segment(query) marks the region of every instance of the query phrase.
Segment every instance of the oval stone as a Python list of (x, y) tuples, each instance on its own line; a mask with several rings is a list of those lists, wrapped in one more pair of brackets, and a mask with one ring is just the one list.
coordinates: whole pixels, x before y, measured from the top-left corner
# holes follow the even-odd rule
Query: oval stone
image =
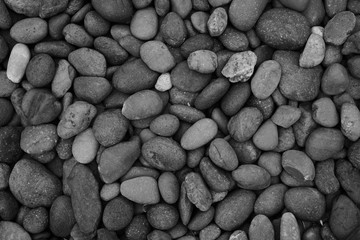
[(161, 73), (165, 73), (172, 69), (175, 65), (175, 60), (168, 48), (163, 42), (157, 41), (148, 41), (141, 45), (140, 52), (141, 59), (142, 59), (149, 68), (153, 70)]
[(216, 122), (211, 119), (207, 118), (203, 118), (192, 125), (183, 135), (181, 139), (181, 146), (186, 150), (193, 150), (202, 146), (206, 144), (212, 140), (215, 136), (217, 134), (218, 128)]
[(106, 71), (106, 60), (104, 56), (99, 52), (95, 50), (88, 48), (80, 48), (70, 53), (68, 57), (69, 62), (71, 63), (80, 74), (86, 76), (90, 76), (105, 77)]
[(267, 188), (270, 185), (271, 181), (271, 177), (270, 175), (265, 169), (254, 164), (244, 164), (240, 166), (237, 169), (232, 172), (232, 176), (233, 178), (241, 188), (251, 190), (259, 190)]
[(46, 21), (40, 18), (26, 18), (24, 19), (19, 21), (14, 24), (10, 30), (10, 36), (15, 40), (18, 42), (26, 44), (32, 44), (36, 43), (40, 41), (47, 36), (48, 32), (48, 25)]
[(139, 204), (155, 204), (159, 202), (160, 200), (160, 196), (158, 187), (157, 182), (153, 177), (145, 176), (141, 176), (143, 177), (138, 177), (127, 180), (121, 183), (120, 187), (120, 191), (123, 196), (132, 201)]
[(132, 15), (133, 15), (133, 8), (132, 1), (130, 0), (104, 0), (102, 1), (92, 0), (91, 4), (98, 13), (104, 18), (109, 21), (117, 23), (126, 23), (130, 20)]
[(281, 67), (279, 63), (273, 60), (269, 60), (264, 62), (260, 65), (252, 78), (251, 83), (251, 89), (254, 96), (260, 99), (265, 99), (269, 97), (276, 89), (280, 81), (281, 75)]

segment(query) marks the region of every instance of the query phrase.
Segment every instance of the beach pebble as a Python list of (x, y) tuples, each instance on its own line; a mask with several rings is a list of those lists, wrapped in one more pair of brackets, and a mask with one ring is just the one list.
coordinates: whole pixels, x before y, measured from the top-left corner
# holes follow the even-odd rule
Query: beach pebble
[(343, 103), (341, 107), (340, 121), (341, 123), (341, 130), (344, 135), (345, 136), (352, 141), (356, 141), (359, 139), (360, 135), (360, 112), (358, 108), (355, 104), (349, 103)]
[(20, 145), (22, 150), (29, 154), (41, 154), (48, 151), (52, 150), (56, 146), (58, 139), (56, 132), (56, 126), (52, 124), (42, 124), (44, 125), (32, 126), (26, 127), (23, 131), (21, 135)]
[(159, 191), (163, 200), (168, 204), (172, 204), (176, 203), (179, 198), (180, 190), (180, 188), (178, 180), (175, 175), (171, 172), (163, 172), (159, 177), (158, 181), (158, 185)]
[(171, 80), (170, 73), (162, 73), (158, 78), (155, 85), (155, 89), (161, 92), (164, 92), (169, 90), (173, 87), (172, 86)]
[(243, 164), (233, 171), (232, 174), (233, 179), (234, 179), (240, 188), (251, 190), (259, 190), (267, 188), (270, 185), (271, 181), (271, 177), (270, 175), (265, 169), (254, 164)]
[(188, 174), (187, 174), (185, 178), (185, 185), (187, 196), (190, 202), (194, 204), (200, 211), (208, 211), (212, 204), (212, 196), (210, 192), (203, 179), (199, 173), (192, 172)]
[(160, 28), (160, 32), (162, 35), (166, 43), (173, 47), (178, 47), (182, 45), (186, 39), (187, 35), (187, 31), (183, 19), (175, 12), (169, 12), (165, 17), (162, 22)]
[(217, 67), (218, 62), (217, 60), (217, 56), (214, 52), (207, 50), (197, 50), (199, 51), (192, 52), (189, 56), (187, 60), (188, 65), (190, 69), (196, 71), (200, 73), (211, 73), (215, 71)]
[(321, 82), (321, 89), (325, 94), (330, 95), (336, 95), (342, 93), (346, 90), (349, 85), (349, 77), (347, 69), (342, 65), (338, 63), (333, 63), (327, 67), (322, 77)]
[(100, 191), (100, 196), (103, 201), (109, 201), (116, 197), (120, 194), (120, 184), (116, 182), (115, 183), (105, 184), (102, 187)]
[(322, 36), (318, 35), (319, 34), (312, 33), (308, 39), (307, 41), (304, 49), (300, 56), (299, 62), (299, 66), (305, 68), (309, 68), (314, 67), (322, 63), (323, 60), (325, 56), (325, 43)]
[(19, 83), (22, 79), (25, 74), (26, 68), (30, 60), (31, 56), (30, 51), (27, 45), (21, 43), (17, 43), (12, 49), (9, 57), (6, 74), (8, 79), (14, 83)]
[(277, 125), (284, 128), (288, 128), (290, 127), (300, 119), (301, 115), (301, 110), (298, 108), (293, 107), (288, 105), (283, 105), (277, 108), (277, 109), (271, 118), (272, 121)]
[(310, 1), (308, 0), (302, 0), (298, 1), (294, 0), (280, 0), (280, 3), (284, 5), (286, 7), (290, 8), (299, 12), (300, 12), (304, 11), (307, 7)]
[(323, 161), (319, 162), (316, 163), (316, 165), (315, 184), (319, 191), (323, 193), (324, 194), (331, 194), (337, 192), (340, 188), (340, 184), (336, 176), (335, 175), (335, 160), (331, 159)]
[(95, 138), (93, 130), (89, 127), (88, 129), (78, 134), (75, 138), (72, 147), (72, 152), (74, 159), (80, 163), (85, 164), (86, 164), (90, 163), (96, 156), (97, 151), (99, 146), (99, 144)]
[(246, 51), (244, 52), (236, 53), (232, 55), (224, 67), (221, 72), (225, 77), (229, 78), (229, 81), (233, 83), (238, 82), (244, 82), (248, 81), (253, 74), (255, 65), (257, 60), (257, 58), (254, 52), (250, 51)]
[(275, 149), (278, 145), (279, 140), (278, 137), (278, 129), (277, 127), (272, 120), (267, 120), (262, 124), (253, 136), (252, 140), (253, 140), (254, 145), (261, 150), (265, 151), (269, 151)]
[(104, 77), (106, 72), (106, 60), (104, 56), (104, 55), (97, 51), (89, 48), (80, 48), (70, 53), (68, 57), (68, 60), (81, 75), (85, 76), (89, 76)]
[(158, 18), (154, 8), (149, 7), (144, 9), (137, 10), (132, 18), (130, 25), (130, 30), (133, 36), (141, 40), (149, 40), (153, 38), (154, 38), (158, 30)]
[(324, 39), (326, 43), (338, 46), (343, 44), (350, 35), (355, 26), (355, 22), (356, 20), (355, 16), (352, 12), (348, 11), (343, 11), (338, 13), (326, 24), (324, 32)]
[(61, 118), (59, 123), (57, 127), (57, 132), (58, 136), (64, 139), (67, 139), (72, 137), (85, 130), (90, 124), (92, 120), (95, 116), (97, 112), (95, 106), (83, 101), (76, 101), (67, 108)]
[(39, 207), (31, 209), (30, 210), (24, 217), (23, 222), (23, 226), (25, 230), (33, 234), (39, 233), (43, 231), (47, 228), (49, 223), (48, 216), (48, 212), (46, 208), (42, 207)]
[(271, 221), (270, 220), (267, 216), (261, 214), (257, 214), (252, 220), (250, 224), (249, 231), (249, 239), (260, 240), (270, 239), (274, 239), (275, 235), (274, 228)]
[[(271, 47), (278, 49), (287, 50), (295, 50), (300, 48), (304, 46), (311, 32), (309, 24), (306, 18), (300, 13), (293, 10), (288, 9), (284, 8), (274, 8), (269, 10), (262, 14), (257, 23), (256, 27), (256, 31), (258, 36), (263, 42)], [(286, 25), (282, 24), (287, 21)]]
[(47, 36), (48, 32), (48, 25), (46, 21), (40, 18), (26, 18), (17, 22), (11, 27), (10, 32), (11, 37), (15, 40), (20, 43), (27, 44), (32, 44), (36, 43), (40, 41)]
[(175, 116), (171, 114), (164, 114), (159, 116), (152, 121), (150, 125), (150, 130), (154, 133), (161, 136), (168, 137), (174, 135), (177, 131), (179, 129), (180, 123), (179, 119)]
[(239, 164), (238, 161), (236, 153), (229, 143), (225, 140), (221, 138), (217, 138), (212, 141), (211, 141), (208, 152), (210, 158), (214, 164), (223, 169), (229, 171), (235, 170)]
[(133, 14), (134, 9), (132, 3), (132, 1), (128, 0), (121, 1), (117, 0), (107, 0), (101, 3), (95, 0), (92, 0), (91, 3), (95, 10), (104, 18), (109, 21), (117, 23), (127, 23), (131, 18)]
[(281, 218), (280, 229), (280, 239), (282, 240), (289, 239), (293, 240), (297, 240), (301, 239), (301, 234), (299, 225), (296, 218), (293, 213), (289, 212), (285, 212), (287, 213), (282, 214)]
[(84, 27), (74, 23), (70, 23), (63, 28), (62, 33), (65, 37), (65, 41), (75, 46), (80, 47), (91, 47), (93, 44), (94, 39), (93, 38), (85, 29)]
[(144, 62), (151, 70), (162, 73), (165, 73), (172, 69), (175, 65), (175, 60), (173, 56), (170, 52), (167, 46), (163, 43), (159, 41), (148, 41), (141, 45), (140, 52), (140, 56), (141, 58)]
[(228, 17), (227, 13), (225, 9), (221, 7), (219, 7), (215, 9), (214, 10), (209, 17), (209, 18), (207, 22), (207, 28), (209, 32), (210, 36), (215, 37), (220, 36), (225, 30), (227, 26), (228, 22)]
[(259, 98), (260, 99), (265, 99), (269, 97), (276, 89), (280, 81), (281, 75), (281, 68), (280, 64), (273, 60), (269, 60), (264, 62), (258, 67), (258, 68), (253, 76), (251, 80), (251, 90), (255, 97)]
[(61, 193), (61, 183), (59, 179), (48, 170), (45, 166), (34, 160), (22, 159), (16, 163), (14, 167), (11, 172), (9, 180), (9, 186), (12, 193), (17, 200), (22, 204), (28, 207), (35, 208), (35, 207), (44, 206), (49, 207), (52, 203)]
[(113, 231), (116, 231), (124, 229), (131, 221), (134, 215), (134, 204), (123, 196), (120, 196), (113, 199), (106, 204), (102, 217), (102, 221), (107, 230)]
[(282, 166), (286, 172), (294, 178), (303, 181), (310, 181), (314, 180), (315, 176), (315, 167), (312, 161), (304, 152), (296, 150), (287, 150), (289, 151), (285, 151), (282, 155)]
[(207, 118), (204, 118), (194, 123), (183, 135), (180, 142), (181, 142), (181, 146), (186, 150), (193, 150), (197, 148), (201, 147), (211, 141), (215, 136), (217, 134), (218, 128), (217, 124), (211, 119)]
[(30, 240), (32, 239), (30, 235), (23, 227), (18, 224), (14, 222), (8, 221), (1, 221), (0, 224), (0, 238), (5, 239), (13, 240), (17, 239), (26, 240)]
[(168, 230), (170, 229), (176, 225), (179, 219), (179, 214), (176, 208), (172, 205), (171, 205), (164, 203), (157, 203), (159, 204), (152, 205), (145, 215), (147, 215), (147, 219), (151, 226), (159, 230)]
[(0, 28), (3, 29), (9, 29), (11, 27), (12, 23), (12, 21), (8, 10), (4, 2), (5, 1), (0, 1)]
[(49, 213), (49, 227), (51, 232), (56, 236), (61, 237), (65, 237), (69, 235), (73, 226), (75, 225), (76, 221), (72, 207), (71, 202), (71, 198), (68, 196), (63, 195), (58, 197), (57, 197), (52, 204)]
[(325, 127), (334, 127), (338, 124), (339, 120), (339, 118), (335, 105), (331, 99), (326, 97), (318, 99), (317, 100), (313, 102), (312, 106), (313, 114), (312, 114), (314, 121), (321, 125)]
[(4, 0), (5, 4), (11, 9), (17, 13), (27, 15), (25, 16), (32, 17), (38, 16), (41, 18), (47, 18), (56, 15), (61, 12), (62, 12), (67, 9), (68, 0), (64, 0), (56, 1), (52, 0), (41, 3), (34, 1), (36, 2), (29, 0), (24, 1)]
[(281, 211), (284, 207), (284, 200), (283, 200), (285, 193), (288, 189), (286, 185), (282, 184), (273, 184), (263, 191), (258, 197), (255, 202), (254, 207), (254, 212), (257, 214), (262, 214), (268, 217), (275, 215)]
[(158, 187), (157, 182), (154, 178), (148, 176), (144, 176), (142, 177), (138, 177), (127, 180), (121, 183), (120, 188), (121, 195), (132, 201), (139, 204), (155, 204), (159, 202), (160, 200), (160, 196)]

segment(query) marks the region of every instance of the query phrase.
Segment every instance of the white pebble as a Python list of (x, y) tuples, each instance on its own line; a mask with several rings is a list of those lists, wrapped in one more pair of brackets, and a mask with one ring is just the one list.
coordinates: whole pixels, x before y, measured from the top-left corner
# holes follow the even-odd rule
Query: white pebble
[(26, 44), (18, 43), (13, 48), (10, 54), (7, 67), (7, 76), (9, 80), (15, 83), (19, 83), (22, 79), (25, 73), (26, 69), (27, 66), (30, 60), (31, 54), (29, 49)]
[(326, 47), (325, 42), (322, 36), (318, 35), (319, 34), (312, 33), (308, 39), (304, 49), (300, 56), (299, 63), (300, 67), (307, 68), (311, 68), (321, 64), (325, 56)]
[(170, 90), (172, 87), (171, 79), (170, 77), (170, 73), (164, 73), (159, 76), (155, 85), (155, 89), (161, 92), (164, 92)]
[(103, 186), (100, 192), (100, 196), (103, 201), (109, 201), (114, 198), (118, 196), (120, 192), (120, 184), (116, 182), (115, 183), (105, 184)]
[(72, 152), (74, 159), (80, 163), (85, 164), (86, 164), (91, 162), (96, 156), (99, 145), (97, 141), (91, 128), (88, 128), (88, 129), (78, 134), (75, 138), (72, 147)]

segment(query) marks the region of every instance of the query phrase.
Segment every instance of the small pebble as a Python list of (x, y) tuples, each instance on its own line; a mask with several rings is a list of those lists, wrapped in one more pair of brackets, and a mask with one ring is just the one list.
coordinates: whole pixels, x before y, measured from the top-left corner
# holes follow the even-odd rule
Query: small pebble
[(14, 83), (19, 83), (22, 79), (25, 74), (26, 68), (30, 60), (30, 51), (28, 47), (24, 44), (20, 43), (17, 43), (13, 48), (10, 54), (7, 67), (7, 78)]
[(207, 22), (207, 26), (210, 36), (216, 37), (221, 35), (225, 30), (227, 26), (228, 22), (228, 17), (227, 13), (225, 9), (221, 7), (219, 7), (214, 10), (209, 17), (208, 21)]
[(109, 201), (116, 197), (120, 194), (120, 184), (115, 182), (116, 183), (104, 184), (100, 191), (100, 196), (103, 201)]
[(325, 43), (322, 36), (318, 35), (319, 34), (312, 33), (308, 39), (306, 43), (305, 47), (301, 55), (300, 54), (299, 65), (300, 67), (309, 68), (314, 67), (322, 63), (323, 60), (325, 56)]
[(215, 71), (217, 67), (218, 62), (217, 60), (217, 56), (214, 52), (207, 50), (197, 50), (199, 51), (192, 52), (189, 56), (187, 60), (189, 68), (200, 73), (211, 73)]
[(246, 52), (237, 53), (233, 54), (222, 70), (222, 72), (221, 72), (225, 77), (229, 78), (229, 81), (234, 83), (237, 82), (244, 82), (248, 81), (253, 74), (257, 58), (255, 54), (251, 51), (244, 51)]
[(78, 134), (75, 138), (73, 142), (72, 148), (72, 152), (74, 159), (80, 163), (85, 164), (86, 164), (90, 163), (96, 156), (99, 145), (95, 137), (94, 132), (91, 128), (88, 128), (88, 129)]
[(162, 73), (158, 78), (155, 85), (155, 89), (161, 92), (164, 92), (169, 90), (173, 87), (172, 86), (171, 80), (170, 73)]
[(338, 46), (343, 44), (350, 35), (355, 26), (355, 20), (356, 22), (355, 16), (352, 12), (348, 11), (344, 11), (338, 13), (326, 24), (324, 32), (324, 39), (326, 43)]
[(121, 183), (120, 188), (121, 195), (132, 201), (139, 204), (155, 204), (159, 202), (160, 200), (160, 196), (158, 187), (157, 183), (155, 179), (151, 177), (143, 176), (145, 177), (138, 177), (131, 179), (125, 181)]

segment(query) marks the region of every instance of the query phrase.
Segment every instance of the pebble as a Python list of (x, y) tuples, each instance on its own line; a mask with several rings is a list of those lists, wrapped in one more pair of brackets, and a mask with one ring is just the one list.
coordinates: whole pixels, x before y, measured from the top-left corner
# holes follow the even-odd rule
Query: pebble
[(285, 212), (281, 217), (280, 230), (280, 240), (299, 240), (301, 239), (301, 235), (300, 228), (296, 219), (293, 213), (289, 212)]
[(161, 73), (165, 73), (172, 69), (175, 65), (175, 60), (168, 48), (165, 44), (159, 41), (148, 41), (141, 45), (140, 52), (140, 56), (141, 58), (144, 62), (151, 70)]
[(46, 208), (42, 207), (38, 207), (36, 208), (30, 209), (30, 210), (24, 217), (23, 221), (23, 225), (24, 229), (30, 233), (34, 234), (39, 233), (45, 230), (48, 226), (48, 212)]
[(33, 208), (41, 206), (49, 207), (52, 203), (61, 193), (61, 183), (59, 179), (54, 175), (44, 166), (38, 162), (33, 160), (23, 159), (16, 163), (10, 174), (9, 183), (10, 191), (19, 202), (25, 206)]
[(187, 35), (187, 31), (183, 19), (175, 12), (169, 12), (165, 17), (162, 22), (160, 28), (160, 32), (162, 35), (166, 43), (173, 47), (179, 47), (183, 44), (186, 39)]
[(314, 180), (315, 176), (315, 167), (312, 161), (304, 152), (296, 150), (287, 150), (289, 151), (285, 151), (282, 155), (282, 165), (285, 171), (294, 178), (303, 181), (310, 181)]
[(201, 11), (197, 11), (199, 12), (195, 12), (192, 14), (191, 15), (190, 19), (192, 24), (197, 31), (201, 33), (207, 33), (207, 23), (209, 18), (209, 14), (205, 12)]
[(315, 186), (319, 189), (319, 191), (323, 193), (324, 194), (332, 194), (338, 191), (340, 187), (340, 183), (335, 175), (335, 161), (332, 159), (331, 159), (319, 162), (316, 163)]
[(36, 55), (32, 58), (27, 66), (26, 71), (26, 77), (29, 82), (35, 87), (43, 87), (51, 83), (54, 77), (56, 66), (55, 68), (55, 63), (51, 56), (47, 54), (40, 54)]
[(136, 214), (129, 224), (125, 229), (125, 235), (129, 240), (146, 239), (147, 234), (150, 233), (151, 229), (151, 227), (147, 220), (146, 215), (144, 214), (138, 214), (137, 216)]
[(187, 60), (188, 65), (190, 69), (196, 71), (200, 73), (205, 73), (203, 74), (211, 73), (215, 71), (217, 67), (217, 56), (214, 52), (207, 50), (197, 50), (199, 51), (192, 52), (189, 56)]
[(0, 216), (2, 219), (3, 220), (8, 221), (15, 220), (16, 216), (18, 215), (19, 209), (19, 205), (15, 198), (12, 194), (7, 191), (0, 191), (0, 205), (1, 203), (0, 210)]
[(122, 195), (133, 202), (140, 204), (155, 204), (159, 202), (160, 200), (160, 196), (158, 186), (156, 181), (154, 178), (146, 176), (142, 176), (144, 177), (138, 177), (127, 180), (121, 183), (120, 187), (120, 191)]
[(108, 80), (106, 78), (100, 77), (78, 77), (74, 79), (73, 85), (73, 89), (75, 94), (78, 98), (79, 100), (83, 100), (88, 102), (89, 103), (94, 104), (98, 104), (104, 100), (111, 92), (112, 91), (112, 87)]
[(163, 73), (158, 77), (155, 85), (155, 89), (161, 92), (165, 92), (171, 89), (172, 89), (171, 77), (170, 73)]
[(17, 127), (11, 126), (3, 126), (5, 127), (0, 127), (0, 162), (10, 164), (15, 163), (21, 158), (23, 154), (22, 150), (20, 146), (21, 136), (21, 129)]
[[(278, 49), (285, 50), (295, 50), (300, 48), (304, 46), (311, 32), (309, 24), (306, 18), (300, 13), (289, 9), (283, 8), (275, 8), (269, 10), (262, 14), (257, 23), (256, 27), (256, 31), (258, 36), (263, 42), (271, 47)], [(287, 21), (286, 25), (282, 24)], [(290, 32), (289, 29), (293, 29)]]
[(270, 186), (271, 181), (271, 177), (270, 175), (265, 169), (254, 164), (242, 164), (244, 165), (240, 165), (237, 169), (232, 172), (232, 176), (234, 180), (235, 180), (239, 187), (250, 190), (259, 190), (264, 189)]
[(341, 239), (345, 238), (350, 235), (350, 234), (356, 227), (359, 224), (360, 220), (359, 221), (360, 212), (354, 203), (354, 202), (345, 195), (341, 195), (336, 199), (334, 201), (331, 211), (329, 220), (329, 224), (332, 231), (337, 238)]
[(58, 139), (56, 132), (56, 126), (52, 124), (42, 124), (44, 125), (32, 126), (26, 127), (21, 134), (20, 146), (22, 150), (29, 154), (41, 154), (48, 151), (52, 150), (56, 146)]
[(132, 94), (142, 90), (153, 88), (156, 83), (159, 74), (153, 71), (140, 59), (137, 59), (132, 61), (127, 62), (120, 66), (115, 72), (113, 76), (112, 81), (114, 88), (124, 93), (128, 94)]
[(252, 240), (252, 239), (257, 240), (274, 239), (275, 235), (274, 228), (270, 220), (267, 216), (259, 214), (255, 216), (252, 220), (250, 224), (249, 231), (249, 238)]
[(279, 63), (273, 60), (269, 60), (264, 62), (259, 66), (251, 80), (251, 90), (255, 97), (259, 98), (260, 99), (265, 99), (269, 97), (276, 89), (280, 81), (281, 75), (281, 67)]
[(29, 49), (26, 44), (18, 43), (12, 48), (8, 61), (7, 69), (6, 73), (7, 77), (11, 82), (16, 83), (20, 83), (20, 82), (25, 74), (26, 68), (30, 60), (31, 55)]
[(339, 120), (339, 118), (335, 105), (331, 99), (326, 97), (322, 98), (320, 98), (317, 100), (313, 102), (312, 106), (313, 114), (312, 114), (314, 121), (321, 125), (325, 127), (334, 127), (338, 124)]
[(140, 140), (138, 137), (134, 137), (127, 141), (120, 142), (113, 146), (107, 148), (101, 153), (100, 158), (98, 164), (98, 169), (101, 179), (106, 183), (112, 183), (125, 175), (129, 170), (140, 155)]
[(3, 29), (9, 29), (11, 27), (12, 23), (12, 21), (8, 10), (4, 2), (5, 1), (0, 1), (0, 28)]
[(319, 92), (321, 77), (323, 72), (321, 66), (317, 66), (313, 68), (301, 68), (299, 65), (299, 61), (300, 53), (292, 51), (285, 51), (279, 50), (274, 52), (273, 59), (281, 65), (282, 73), (279, 85), (279, 88), (282, 94), (287, 98), (291, 100), (300, 101), (310, 101), (315, 99)]
[(177, 202), (179, 198), (180, 190), (179, 182), (178, 181), (175, 175), (171, 172), (163, 172), (159, 177), (158, 181), (158, 185), (159, 191), (163, 200), (167, 203), (169, 204), (173, 204)]
[(5, 239), (13, 240), (17, 239), (22, 240), (30, 240), (32, 239), (30, 235), (27, 231), (23, 229), (23, 227), (18, 224), (14, 222), (8, 221), (1, 221), (0, 224), (0, 238)]
[(228, 123), (228, 128), (230, 136), (235, 140), (239, 142), (243, 142), (249, 140), (255, 133), (260, 126), (263, 120), (263, 116), (261, 112), (257, 108), (251, 107), (246, 107), (242, 109), (237, 113), (237, 114), (230, 118), (229, 122)]
[(164, 114), (159, 116), (152, 121), (150, 125), (150, 130), (154, 133), (161, 136), (168, 137), (169, 137), (175, 134), (179, 128), (180, 124), (180, 123), (179, 119), (175, 116), (171, 114)]
[(66, 0), (54, 1), (50, 1), (42, 3), (40, 3), (32, 1), (24, 1), (4, 0), (5, 4), (16, 13), (23, 14), (29, 17), (33, 17), (38, 16), (41, 18), (46, 18), (51, 17), (58, 14), (66, 9), (68, 1)]
[(277, 176), (281, 173), (282, 169), (281, 162), (281, 156), (279, 153), (273, 152), (265, 152), (261, 154), (258, 160), (258, 165), (263, 168), (267, 170), (272, 177)]
[(10, 32), (10, 36), (15, 40), (20, 43), (27, 44), (33, 44), (38, 42), (45, 38), (48, 34), (48, 25), (46, 21), (40, 18), (26, 18), (17, 22), (11, 27)]
[(311, 68), (321, 64), (325, 57), (325, 43), (323, 37), (317, 34), (313, 33), (312, 33), (308, 39), (307, 41), (304, 49), (300, 56), (299, 62), (299, 66), (305, 68)]
[(214, 37), (221, 36), (222, 34), (225, 30), (228, 24), (228, 17), (227, 13), (225, 9), (221, 7), (218, 7), (217, 9), (216, 7), (209, 17), (208, 21), (207, 22), (207, 28), (210, 35), (210, 36)]
[(352, 141), (357, 141), (360, 137), (360, 123), (359, 118), (360, 120), (360, 112), (356, 105), (351, 103), (345, 103), (341, 105), (341, 112), (340, 116), (341, 120), (341, 130), (345, 137)]
[(206, 118), (202, 118), (204, 119), (199, 120), (192, 125), (183, 135), (180, 142), (182, 147), (186, 150), (193, 150), (197, 148), (201, 147), (211, 141), (215, 136), (217, 134), (218, 128), (217, 124), (212, 119)]
[(110, 23), (103, 18), (95, 11), (90, 11), (85, 15), (84, 22), (84, 26), (87, 32), (94, 37), (105, 35), (109, 32), (110, 28)]
[(191, 36), (187, 39), (184, 41), (180, 48), (181, 50), (181, 55), (186, 58), (193, 52), (199, 50), (212, 50), (212, 49), (214, 45), (214, 41), (209, 35), (205, 34), (196, 34), (198, 35)]
[(284, 200), (283, 200), (285, 193), (288, 189), (286, 185), (279, 183), (281, 184), (274, 184), (270, 186), (261, 193), (256, 200), (254, 206), (254, 212), (257, 214), (262, 214), (268, 217), (271, 217), (279, 213), (284, 207)]
[(6, 189), (9, 185), (9, 179), (11, 171), (11, 170), (10, 166), (4, 163), (0, 163), (0, 190)]
[(347, 70), (344, 66), (338, 63), (333, 63), (327, 67), (322, 77), (321, 82), (321, 90), (326, 94), (331, 95), (335, 95), (345, 92), (349, 85), (349, 78)]
[[(285, 207), (291, 212), (298, 218), (302, 220), (309, 221), (319, 221), (323, 216), (325, 212), (326, 205), (325, 201), (325, 197), (315, 188), (307, 187), (296, 187), (288, 190), (285, 194), (284, 199)], [(303, 200), (306, 199), (306, 201)]]
[(199, 173), (192, 172), (188, 174), (187, 174), (185, 178), (185, 185), (187, 196), (190, 202), (194, 204), (200, 211), (208, 211), (212, 204), (212, 196), (203, 179)]
[(231, 2), (229, 9), (229, 19), (233, 26), (239, 30), (242, 31), (247, 31), (254, 27), (260, 16), (264, 10), (268, 2), (265, 0), (257, 0), (253, 1), (249, 0), (235, 0)]
[(71, 202), (71, 198), (68, 196), (63, 195), (58, 197), (57, 197), (52, 204), (49, 213), (49, 226), (50, 230), (55, 236), (60, 237), (65, 237), (69, 235), (73, 226), (75, 225), (76, 221), (72, 207)]
[(265, 151), (269, 151), (275, 149), (278, 145), (279, 140), (278, 137), (278, 129), (277, 127), (272, 120), (267, 120), (262, 124), (253, 136), (252, 140), (253, 140), (254, 145), (261, 150)]
[(340, 183), (341, 188), (342, 187), (353, 202), (358, 205), (360, 202), (359, 186), (360, 178), (360, 173), (358, 169), (359, 168), (354, 167), (351, 162), (344, 159), (341, 159), (336, 161), (335, 170), (335, 174), (337, 178)]
[(78, 134), (75, 138), (73, 142), (72, 148), (72, 152), (74, 159), (80, 163), (85, 164), (86, 164), (90, 163), (96, 156), (99, 145), (99, 144), (95, 138), (94, 133), (94, 131), (90, 128), (88, 128), (88, 129)]
[(104, 77), (106, 72), (106, 60), (103, 54), (102, 54), (95, 50), (88, 48), (80, 48), (76, 50), (71, 52), (68, 57), (68, 60), (81, 75), (85, 76)]
[(61, 118), (59, 123), (57, 127), (57, 133), (59, 137), (64, 139), (68, 139), (87, 129), (97, 112), (95, 106), (83, 101), (76, 101), (67, 108)]
[(14, 83), (8, 79), (5, 71), (0, 71), (0, 83), (2, 87), (0, 91), (0, 97), (10, 97), (11, 95), (15, 90), (18, 86), (18, 84)]
[(93, 38), (85, 29), (83, 26), (78, 25), (74, 23), (70, 23), (64, 27), (62, 33), (65, 37), (65, 41), (69, 43), (78, 47), (91, 47), (93, 44), (94, 39)]
[(214, 164), (223, 169), (228, 171), (232, 171), (236, 169), (239, 163), (238, 162), (237, 156), (234, 150), (229, 143), (225, 140), (221, 138), (217, 138), (212, 141), (211, 141), (208, 152), (210, 158)]
[(250, 191), (241, 189), (237, 189), (226, 196), (224, 200), (217, 204), (215, 212), (215, 216), (214, 220), (217, 225), (223, 230), (227, 231), (231, 231), (236, 229), (240, 227), (246, 220), (249, 217), (253, 210), (254, 203), (256, 199), (256, 194)]
[(48, 23), (49, 31), (48, 29), (49, 34), (53, 39), (58, 40), (62, 39), (63, 38), (62, 31), (64, 27), (70, 23), (70, 17), (69, 15), (65, 13), (61, 13), (61, 14), (54, 16), (50, 18)]
[(343, 11), (338, 13), (326, 24), (324, 32), (324, 39), (326, 43), (338, 46), (343, 44), (350, 35), (355, 26), (355, 20), (356, 22), (355, 16), (352, 12), (348, 11)]
[(271, 118), (272, 121), (277, 125), (284, 128), (289, 128), (299, 120), (301, 116), (301, 110), (298, 108), (287, 105), (283, 105), (277, 108), (277, 109)]
[(133, 36), (141, 40), (149, 40), (155, 37), (156, 34), (158, 30), (158, 18), (157, 16), (154, 8), (149, 7), (149, 8), (137, 10), (132, 18), (130, 25), (130, 30)]
[(347, 61), (348, 69), (352, 76), (356, 78), (359, 78), (360, 76), (360, 72), (357, 68), (357, 67), (360, 62), (360, 58), (356, 56), (352, 57)]
[(187, 225), (189, 230), (194, 231), (199, 231), (204, 228), (208, 225), (210, 224), (214, 217), (215, 212), (215, 208), (213, 206), (208, 209), (210, 210), (204, 211), (199, 211), (195, 213), (188, 225)]
[(211, 224), (201, 230), (199, 234), (199, 239), (202, 240), (213, 240), (217, 239), (220, 235), (221, 233), (221, 229), (215, 224)]
[(176, 208), (172, 205), (171, 205), (164, 203), (159, 203), (155, 205), (152, 205), (145, 215), (147, 215), (147, 219), (151, 226), (156, 229), (161, 230), (168, 230), (175, 226), (177, 223), (179, 218), (179, 214)]
[(41, 42), (35, 45), (34, 50), (34, 52), (38, 54), (43, 53), (49, 54), (50, 56), (55, 57), (63, 58), (67, 58), (70, 53), (75, 50), (74, 46), (64, 41), (60, 40), (61, 41), (55, 41)]
[(104, 209), (102, 217), (102, 221), (107, 230), (114, 231), (118, 231), (124, 229), (131, 221), (134, 215), (134, 204), (123, 196), (120, 196), (113, 199), (107, 203)]
[(244, 51), (246, 52), (237, 53), (233, 54), (228, 61), (224, 67), (221, 72), (225, 77), (229, 78), (229, 81), (233, 83), (239, 82), (244, 82), (248, 81), (253, 74), (257, 58), (254, 52), (250, 51)]
[(109, 201), (116, 197), (120, 194), (120, 184), (116, 182), (115, 183), (105, 184), (102, 187), (100, 191), (100, 196), (103, 201)]
[(134, 10), (132, 3), (130, 0), (119, 1), (115, 0), (107, 0), (101, 3), (95, 0), (91, 0), (91, 4), (98, 13), (104, 18), (109, 21), (117, 23), (127, 23), (131, 18), (133, 14)]
[(181, 169), (186, 163), (186, 154), (185, 152), (178, 143), (170, 138), (163, 137), (155, 137), (143, 144), (141, 149), (142, 155), (149, 164), (153, 167), (160, 170), (167, 171), (176, 171)]
[(99, 193), (99, 185), (90, 169), (87, 166), (77, 163), (72, 169), (70, 174), (68, 178), (69, 184), (71, 191), (71, 201), (76, 221), (81, 231), (86, 234), (93, 232), (96, 230), (100, 221), (102, 208)]
[(126, 50), (122, 48), (118, 42), (113, 39), (108, 37), (100, 36), (101, 37), (97, 37), (94, 41), (94, 48), (98, 51), (103, 54), (106, 60), (109, 65), (120, 65), (124, 63), (129, 56), (129, 55)]
[(214, 165), (208, 157), (204, 157), (200, 162), (199, 167), (201, 173), (204, 180), (210, 189), (211, 190), (217, 192), (226, 192), (230, 190), (235, 184), (229, 173), (226, 172)]
[(75, 68), (72, 66), (70, 64), (67, 60), (63, 59), (62, 59), (58, 62), (58, 66), (55, 73), (51, 83), (51, 90), (55, 97), (60, 98), (64, 96), (68, 91), (71, 87), (76, 74)]
[(299, 12), (300, 12), (304, 11), (307, 7), (310, 1), (308, 0), (303, 0), (299, 1), (293, 0), (287, 1), (289, 0), (280, 0), (280, 3), (284, 5), (286, 7), (290, 8)]
[(127, 119), (132, 120), (137, 120), (155, 116), (160, 113), (163, 107), (163, 104), (159, 94), (154, 91), (150, 90), (143, 90), (129, 96), (125, 101), (122, 109), (122, 113)]

